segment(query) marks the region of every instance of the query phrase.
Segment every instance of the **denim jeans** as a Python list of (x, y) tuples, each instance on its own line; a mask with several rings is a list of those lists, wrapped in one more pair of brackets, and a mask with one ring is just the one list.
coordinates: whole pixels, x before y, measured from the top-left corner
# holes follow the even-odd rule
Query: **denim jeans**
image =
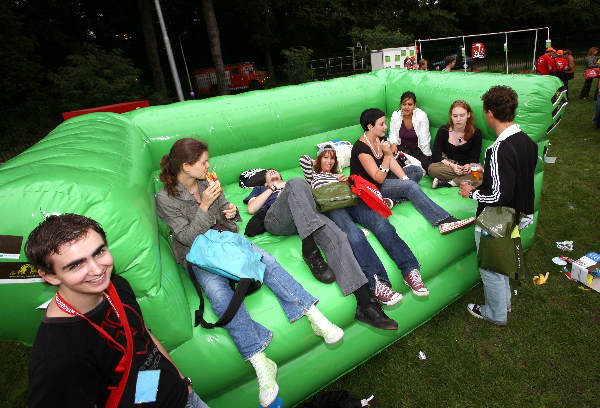
[(286, 182), (285, 188), (280, 192), (277, 199), (268, 210), (265, 219), (265, 229), (273, 235), (289, 235), (298, 234), (302, 240), (312, 234), (317, 245), (321, 247), (327, 259), (329, 265), (336, 278), (337, 283), (344, 296), (356, 291), (360, 287), (368, 282), (363, 274), (360, 267), (353, 254), (346, 234), (338, 228), (332, 220), (317, 211), (310, 186), (304, 178), (293, 178)]
[(398, 179), (394, 174), (389, 173), (382, 185), (380, 190), (383, 197), (394, 199), (408, 198), (418, 212), (422, 214), (433, 226), (437, 226), (442, 221), (451, 215), (434, 202), (423, 192), (418, 184), (423, 175), (422, 169), (418, 166), (406, 166), (404, 170), (409, 180)]
[[(319, 301), (311, 295), (268, 253), (252, 243), (252, 250), (263, 255), (261, 260), (266, 266), (263, 284), (270, 288), (277, 298), (291, 323), (303, 316), (310, 307)], [(267, 347), (272, 337), (272, 333), (262, 325), (252, 320), (243, 303), (233, 318), (225, 327), (243, 358), (247, 360)], [(193, 270), (208, 299), (215, 314), (220, 317), (225, 311), (233, 295), (232, 290), (227, 279), (192, 265)]]
[(383, 217), (367, 206), (364, 202), (360, 200), (359, 205), (330, 211), (325, 214), (336, 223), (339, 228), (346, 233), (355, 257), (368, 280), (370, 290), (375, 291), (375, 280), (373, 276), (377, 275), (378, 279), (392, 285), (383, 265), (366, 238), (363, 232), (356, 224), (357, 223), (372, 231), (386, 251), (396, 264), (404, 276), (414, 269), (419, 269), (419, 263), (406, 243), (398, 236), (394, 227)]
[[(481, 306), (481, 313), (484, 318), (496, 324), (503, 325), (507, 324), (507, 313), (511, 306), (511, 293), (509, 281), (509, 276), (500, 274), (485, 269), (479, 268), (484, 290), (484, 294), (485, 304)], [(481, 235), (481, 228), (475, 227), (475, 242), (478, 251)]]
[(185, 407), (186, 408), (209, 408), (209, 406), (192, 390), (189, 394), (187, 403)]
[(596, 106), (595, 115), (593, 121), (596, 127), (599, 128), (600, 128), (600, 94), (596, 99)]

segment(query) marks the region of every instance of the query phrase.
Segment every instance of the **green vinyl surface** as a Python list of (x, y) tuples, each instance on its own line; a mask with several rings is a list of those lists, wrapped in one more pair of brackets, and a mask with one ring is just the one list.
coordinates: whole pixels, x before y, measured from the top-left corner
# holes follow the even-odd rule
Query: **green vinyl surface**
[[(496, 137), (484, 122), (480, 96), (494, 84), (511, 85), (520, 96), (516, 121), (539, 145), (540, 158), (536, 171), (536, 221), (543, 176), (543, 154), (551, 133), (564, 113), (565, 96), (558, 91), (560, 80), (546, 76), (429, 72), (388, 69), (368, 74), (275, 89), (139, 109), (126, 114), (92, 113), (66, 121), (33, 147), (0, 167), (0, 235), (23, 236), (23, 246), (29, 233), (47, 214), (75, 212), (97, 219), (105, 229), (117, 272), (129, 280), (141, 306), (147, 324), (170, 352), (181, 371), (193, 379), (195, 391), (212, 407), (258, 407), (257, 381), (251, 365), (244, 362), (224, 328), (208, 330), (193, 326), (193, 313), (200, 302), (191, 281), (174, 260), (169, 241), (169, 229), (157, 218), (154, 197), (160, 186), (157, 176), (160, 159), (178, 138), (193, 137), (209, 143), (210, 162), (222, 182), (227, 198), (239, 207), (242, 217), (241, 232), (249, 218), (242, 200), (251, 191), (241, 189), (237, 183), (240, 172), (248, 169), (273, 167), (281, 170), (285, 179), (301, 176), (297, 158), (302, 154), (316, 155), (316, 144), (333, 138), (355, 142), (362, 134), (358, 118), (365, 108), (376, 107), (386, 111), (388, 121), (404, 91), (411, 90), (417, 94), (418, 106), (428, 114), (432, 136), (447, 121), (449, 105), (456, 99), (466, 99), (474, 109), (476, 125), (483, 131), (485, 149)], [(329, 346), (313, 333), (306, 318), (290, 324), (273, 294), (265, 287), (244, 301), (252, 317), (273, 332), (273, 339), (265, 353), (280, 366), (277, 379), (283, 404), (291, 407), (426, 322), (479, 281), (472, 227), (443, 237), (408, 202), (395, 206), (389, 219), (420, 261), (422, 275), (432, 295), (424, 298), (415, 297), (403, 283), (400, 272), (372, 234), (368, 238), (385, 265), (394, 289), (404, 294), (403, 301), (384, 310), (399, 323), (399, 331), (379, 331), (354, 321), (355, 297), (343, 297), (337, 285), (324, 285), (315, 280), (303, 260), (298, 236), (276, 237), (267, 233), (250, 240), (271, 253), (309, 292), (320, 299), (319, 307), (327, 317), (346, 331), (342, 342)], [(54, 290), (29, 276), (4, 272), (0, 277), (0, 308), (11, 311), (0, 316), (0, 338), (32, 343), (44, 310), (37, 307), (52, 297)], [(460, 198), (454, 189), (431, 189), (431, 179), (425, 176), (420, 185), (429, 197), (459, 219), (475, 214), (476, 202)], [(525, 249), (533, 243), (536, 224), (522, 232)], [(0, 259), (0, 262), (27, 262), (22, 247), (19, 259)], [(206, 319), (217, 320), (207, 304)]]

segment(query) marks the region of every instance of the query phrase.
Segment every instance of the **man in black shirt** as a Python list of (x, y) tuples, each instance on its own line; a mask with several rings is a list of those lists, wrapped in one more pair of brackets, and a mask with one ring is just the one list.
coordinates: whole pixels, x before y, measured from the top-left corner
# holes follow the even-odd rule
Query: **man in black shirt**
[[(459, 192), (461, 196), (478, 201), (477, 216), (481, 213), (486, 206), (506, 206), (515, 209), (515, 214), (526, 214), (520, 221), (519, 228), (521, 229), (533, 222), (534, 202), (534, 176), (538, 153), (537, 144), (514, 123), (518, 101), (516, 92), (508, 86), (494, 86), (482, 96), (484, 112), (488, 126), (495, 131), (498, 137), (494, 143), (486, 150), (484, 166), (484, 175), (482, 184), (479, 189), (462, 182)], [(475, 317), (485, 319), (499, 325), (505, 325), (507, 321), (507, 312), (511, 311), (511, 295), (508, 276), (480, 268), (485, 297), (485, 305), (468, 304), (468, 311)], [(475, 240), (478, 247), (482, 229), (475, 227)]]
[(141, 403), (145, 407), (178, 407), (207, 408), (191, 388), (191, 380), (183, 377), (161, 344), (146, 328), (139, 305), (129, 284), (125, 279), (113, 274), (113, 258), (107, 246), (105, 233), (97, 222), (81, 215), (67, 214), (48, 218), (31, 232), (25, 250), (28, 258), (46, 282), (57, 287), (57, 292), (49, 304), (35, 340), (30, 359), (28, 403), (30, 407), (130, 407)]

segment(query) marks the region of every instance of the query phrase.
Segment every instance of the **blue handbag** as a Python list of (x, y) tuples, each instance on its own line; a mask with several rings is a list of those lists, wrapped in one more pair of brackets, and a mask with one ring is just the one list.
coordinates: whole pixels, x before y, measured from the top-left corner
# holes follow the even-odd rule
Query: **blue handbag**
[[(205, 328), (222, 327), (229, 323), (236, 313), (246, 295), (255, 291), (261, 286), (264, 276), (266, 265), (261, 262), (262, 255), (252, 250), (250, 242), (240, 235), (229, 231), (220, 231), (212, 229), (203, 234), (198, 235), (195, 239), (190, 250), (186, 256), (188, 264), (188, 271), (199, 294), (200, 300), (200, 306), (195, 315), (195, 327), (199, 324)], [(191, 263), (205, 270), (224, 277), (232, 281), (238, 282), (233, 296), (226, 310), (216, 323), (207, 323), (203, 317), (204, 303), (201, 288), (191, 267)]]

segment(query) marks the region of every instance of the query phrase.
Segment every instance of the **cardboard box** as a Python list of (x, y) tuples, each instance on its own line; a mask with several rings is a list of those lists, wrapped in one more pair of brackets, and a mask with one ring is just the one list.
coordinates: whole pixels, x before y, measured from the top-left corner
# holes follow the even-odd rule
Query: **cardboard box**
[(594, 252), (590, 252), (573, 263), (572, 262), (571, 277), (572, 279), (578, 281), (591, 288), (599, 292), (600, 292), (600, 278), (592, 275), (590, 273), (597, 275), (597, 271), (600, 267), (600, 254)]

